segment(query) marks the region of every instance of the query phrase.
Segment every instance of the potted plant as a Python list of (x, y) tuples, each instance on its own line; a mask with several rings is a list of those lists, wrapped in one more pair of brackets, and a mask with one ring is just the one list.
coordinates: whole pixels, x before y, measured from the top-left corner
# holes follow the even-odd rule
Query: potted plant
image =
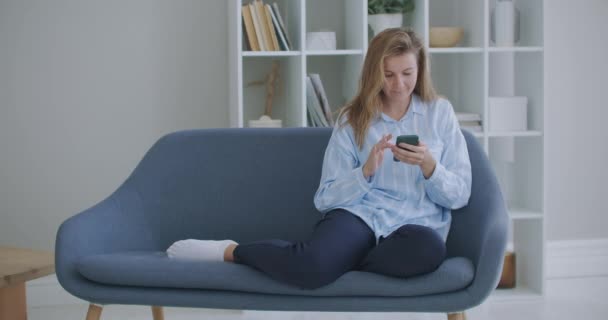
[(413, 11), (415, 7), (414, 0), (368, 0), (368, 23), (375, 35), (387, 28), (399, 27), (403, 24), (403, 15)]

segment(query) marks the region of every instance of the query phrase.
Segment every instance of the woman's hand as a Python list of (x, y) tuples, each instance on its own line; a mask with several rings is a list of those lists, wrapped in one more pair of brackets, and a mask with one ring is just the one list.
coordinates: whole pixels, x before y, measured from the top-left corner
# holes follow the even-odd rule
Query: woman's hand
[(404, 143), (399, 144), (400, 148), (394, 145), (391, 147), (394, 157), (400, 161), (412, 165), (418, 165), (421, 169), (425, 178), (426, 179), (430, 178), (435, 170), (436, 162), (429, 150), (426, 144), (421, 141), (418, 146)]
[(368, 158), (362, 169), (364, 177), (367, 179), (372, 176), (375, 172), (380, 166), (383, 160), (384, 150), (387, 148), (391, 148), (395, 146), (388, 141), (392, 138), (392, 133), (387, 135), (383, 135), (379, 142), (374, 145), (371, 150)]

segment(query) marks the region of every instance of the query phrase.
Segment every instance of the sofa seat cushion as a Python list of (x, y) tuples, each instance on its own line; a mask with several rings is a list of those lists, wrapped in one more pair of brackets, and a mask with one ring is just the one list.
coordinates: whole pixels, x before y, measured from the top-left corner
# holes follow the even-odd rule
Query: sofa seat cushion
[(271, 294), (309, 296), (393, 296), (397, 297), (416, 296), (454, 291), (464, 288), (472, 281), (474, 274), (474, 267), (468, 259), (460, 257), (449, 258), (434, 272), (416, 277), (405, 279), (396, 278), (367, 272), (353, 271), (347, 273), (329, 285), (313, 290), (302, 289), (276, 281), (259, 271), (244, 265), (222, 262), (190, 261), (169, 259), (164, 252), (124, 252), (120, 253), (91, 255), (82, 258), (77, 265), (78, 271), (85, 277), (96, 282), (111, 285), (149, 287), (164, 287), (247, 292)]

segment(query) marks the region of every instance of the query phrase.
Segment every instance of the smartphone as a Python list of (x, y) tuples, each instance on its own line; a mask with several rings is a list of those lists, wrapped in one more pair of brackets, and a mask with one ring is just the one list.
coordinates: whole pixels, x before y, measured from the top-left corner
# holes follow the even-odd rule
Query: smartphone
[[(398, 148), (400, 143), (404, 143), (412, 145), (418, 145), (419, 143), (419, 139), (418, 135), (399, 135), (396, 140), (396, 146), (397, 144)], [(399, 160), (394, 157), (394, 161), (399, 162)], [(403, 148), (402, 148), (402, 149), (406, 150)]]

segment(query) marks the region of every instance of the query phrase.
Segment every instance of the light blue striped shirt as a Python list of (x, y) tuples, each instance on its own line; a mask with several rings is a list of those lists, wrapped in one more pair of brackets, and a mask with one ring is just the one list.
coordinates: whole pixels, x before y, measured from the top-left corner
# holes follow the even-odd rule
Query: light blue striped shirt
[[(397, 121), (383, 113), (372, 121), (362, 149), (357, 146), (353, 130), (347, 123), (344, 127), (335, 126), (325, 153), (320, 184), (314, 198), (315, 207), (323, 213), (339, 208), (347, 210), (360, 217), (374, 232), (377, 239), (381, 236), (386, 237), (401, 226), (407, 224), (416, 224), (434, 228), (446, 241), (451, 221), (451, 210), (467, 205), (471, 190), (471, 168), (466, 144), (451, 104), (445, 98), (426, 103), (413, 93), (410, 106), (403, 118)], [(426, 144), (437, 163), (434, 171), (430, 179), (425, 179), (419, 166), (394, 161), (390, 148), (385, 150), (382, 164), (368, 181), (363, 175), (362, 167), (365, 163), (373, 146), (381, 139), (383, 134), (392, 134), (392, 141), (394, 145), (397, 135), (417, 134), (422, 142)]]

